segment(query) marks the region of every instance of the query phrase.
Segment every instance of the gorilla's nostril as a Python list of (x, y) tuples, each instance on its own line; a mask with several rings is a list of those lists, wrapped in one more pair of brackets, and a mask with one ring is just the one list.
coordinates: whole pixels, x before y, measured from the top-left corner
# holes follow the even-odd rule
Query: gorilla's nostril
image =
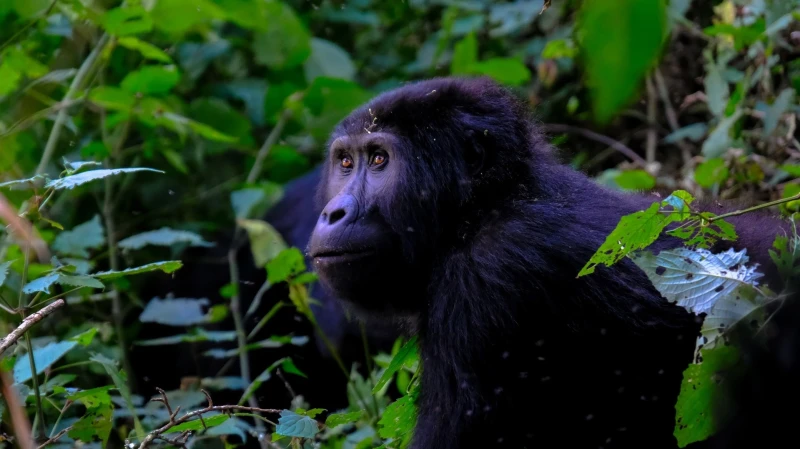
[(330, 213), (329, 220), (329, 224), (333, 224), (340, 220), (346, 215), (346, 211), (343, 209), (338, 209)]

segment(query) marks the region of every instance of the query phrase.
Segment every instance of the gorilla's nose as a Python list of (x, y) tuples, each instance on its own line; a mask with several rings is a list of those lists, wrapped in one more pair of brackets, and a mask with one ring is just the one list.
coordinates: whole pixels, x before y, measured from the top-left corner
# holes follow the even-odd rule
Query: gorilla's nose
[(326, 225), (331, 227), (338, 226), (343, 226), (352, 222), (356, 219), (358, 206), (357, 202), (354, 196), (346, 194), (344, 195), (338, 195), (331, 200), (326, 206), (320, 216), (320, 225)]

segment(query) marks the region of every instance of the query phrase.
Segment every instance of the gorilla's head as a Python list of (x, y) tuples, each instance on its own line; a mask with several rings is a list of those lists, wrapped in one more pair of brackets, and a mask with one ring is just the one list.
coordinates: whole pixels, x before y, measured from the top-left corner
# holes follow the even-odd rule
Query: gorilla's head
[(317, 199), (325, 206), (310, 240), (309, 251), (321, 281), (334, 295), (370, 312), (411, 313), (419, 311), (426, 296), (426, 286), (436, 259), (455, 246), (469, 244), (471, 227), (490, 216), (524, 186), (532, 185), (531, 161), (538, 156), (531, 151), (541, 140), (531, 127), (525, 107), (512, 94), (488, 79), (443, 78), (414, 83), (382, 94), (352, 113), (337, 126), (330, 139)]

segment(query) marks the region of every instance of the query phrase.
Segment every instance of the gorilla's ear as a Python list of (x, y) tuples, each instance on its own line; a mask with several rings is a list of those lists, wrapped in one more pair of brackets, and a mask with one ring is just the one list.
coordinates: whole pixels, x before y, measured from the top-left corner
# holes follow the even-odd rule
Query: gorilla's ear
[(465, 145), (464, 154), (465, 161), (470, 175), (473, 176), (480, 172), (484, 167), (486, 160), (486, 153), (482, 136), (473, 130), (469, 130), (467, 144)]

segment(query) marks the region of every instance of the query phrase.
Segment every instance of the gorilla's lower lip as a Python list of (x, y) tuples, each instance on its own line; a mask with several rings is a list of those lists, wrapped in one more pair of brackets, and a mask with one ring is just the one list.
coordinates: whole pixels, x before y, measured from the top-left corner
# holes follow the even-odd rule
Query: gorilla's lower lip
[(351, 261), (376, 254), (374, 250), (362, 250), (360, 251), (328, 251), (320, 252), (312, 256), (314, 260), (318, 260), (328, 262), (340, 262)]

